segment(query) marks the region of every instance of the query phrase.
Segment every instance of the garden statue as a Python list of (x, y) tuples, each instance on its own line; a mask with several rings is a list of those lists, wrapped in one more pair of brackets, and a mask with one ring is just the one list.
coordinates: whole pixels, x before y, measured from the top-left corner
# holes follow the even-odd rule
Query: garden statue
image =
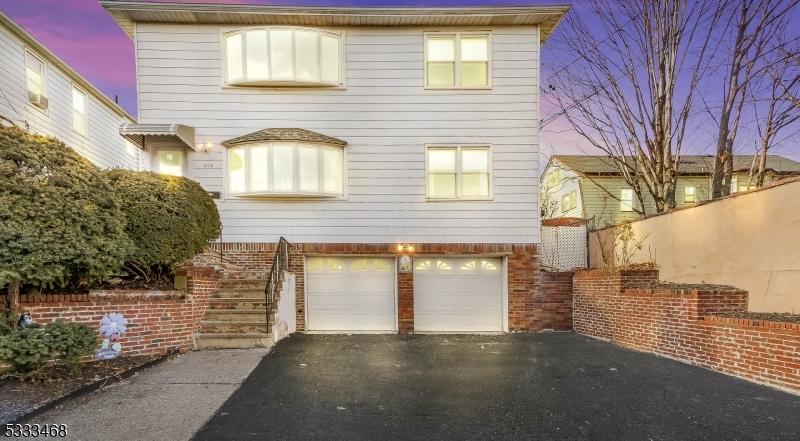
[[(104, 316), (100, 323), (101, 325), (98, 331), (105, 337), (100, 348), (96, 353), (95, 358), (99, 360), (109, 360), (118, 357), (121, 353), (122, 346), (117, 340), (127, 331), (127, 320), (119, 313), (111, 313)], [(111, 344), (112, 340), (115, 343)]]
[(23, 329), (24, 329), (32, 325), (34, 325), (31, 315), (29, 312), (26, 312), (22, 313), (17, 323), (18, 328)]

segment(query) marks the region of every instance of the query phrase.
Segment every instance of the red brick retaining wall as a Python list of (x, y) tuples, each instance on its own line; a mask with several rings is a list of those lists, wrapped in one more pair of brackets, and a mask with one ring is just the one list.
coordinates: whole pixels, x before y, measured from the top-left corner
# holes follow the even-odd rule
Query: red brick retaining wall
[(30, 312), (34, 321), (43, 324), (59, 319), (83, 323), (97, 329), (105, 313), (121, 312), (128, 322), (127, 331), (119, 341), (123, 346), (123, 354), (128, 355), (158, 354), (173, 350), (185, 351), (194, 347), (193, 335), (204, 315), (211, 295), (219, 286), (219, 272), (209, 267), (188, 267), (178, 272), (187, 276), (187, 292), (172, 291), (119, 290), (95, 291), (81, 295), (61, 294), (42, 297), (36, 296), (22, 296), (20, 305), (21, 311)]
[(748, 292), (726, 287), (703, 287), (692, 289), (654, 285), (657, 280), (657, 272), (613, 271), (578, 271), (574, 278), (573, 326), (576, 332), (610, 341), (625, 346), (679, 359), (700, 366), (750, 380), (800, 392), (800, 325), (794, 324), (725, 318), (717, 316), (726, 312), (747, 311)]
[(563, 331), (572, 330), (572, 312), (573, 280), (574, 272), (556, 272), (542, 271), (541, 276), (539, 290), (538, 301), (541, 306), (540, 319), (538, 325), (543, 329), (549, 329)]

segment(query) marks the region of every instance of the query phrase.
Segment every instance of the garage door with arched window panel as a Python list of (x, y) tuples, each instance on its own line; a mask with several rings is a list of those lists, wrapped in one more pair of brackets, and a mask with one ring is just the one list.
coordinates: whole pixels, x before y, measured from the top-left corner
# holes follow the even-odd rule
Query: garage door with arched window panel
[(306, 262), (306, 295), (307, 327), (308, 331), (331, 332), (396, 332), (395, 259), (379, 257), (324, 257), (307, 257)]
[(422, 257), (414, 260), (414, 332), (503, 332), (504, 326), (502, 260), (498, 258), (474, 258)]

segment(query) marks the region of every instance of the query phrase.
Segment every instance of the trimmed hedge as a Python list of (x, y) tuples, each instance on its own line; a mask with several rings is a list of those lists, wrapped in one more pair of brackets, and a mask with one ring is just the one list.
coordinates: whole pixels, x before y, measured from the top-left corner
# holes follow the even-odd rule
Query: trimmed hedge
[(115, 169), (107, 172), (122, 207), (126, 220), (126, 232), (134, 244), (134, 249), (127, 257), (128, 268), (145, 277), (171, 272), (174, 268), (202, 251), (211, 239), (218, 237), (221, 227), (219, 215), (216, 205), (210, 196), (198, 183), (183, 177), (166, 176), (151, 172), (139, 172)]
[(69, 280), (101, 281), (119, 270), (132, 249), (132, 244), (125, 232), (125, 219), (111, 186), (101, 170), (79, 154), (56, 139), (27, 133), (19, 128), (0, 128), (0, 245), (0, 287), (13, 282), (46, 287), (61, 286)]

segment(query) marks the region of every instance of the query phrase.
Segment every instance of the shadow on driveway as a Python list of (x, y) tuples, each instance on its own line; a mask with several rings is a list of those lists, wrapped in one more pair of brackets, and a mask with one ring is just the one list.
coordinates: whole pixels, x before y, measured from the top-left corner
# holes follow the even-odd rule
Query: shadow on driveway
[(195, 440), (297, 439), (378, 440), (481, 439), (700, 440), (800, 440), (800, 397), (667, 359), (624, 349), (567, 332), (489, 336), (418, 335), (412, 336), (386, 335), (294, 335), (279, 344), (195, 436)]

